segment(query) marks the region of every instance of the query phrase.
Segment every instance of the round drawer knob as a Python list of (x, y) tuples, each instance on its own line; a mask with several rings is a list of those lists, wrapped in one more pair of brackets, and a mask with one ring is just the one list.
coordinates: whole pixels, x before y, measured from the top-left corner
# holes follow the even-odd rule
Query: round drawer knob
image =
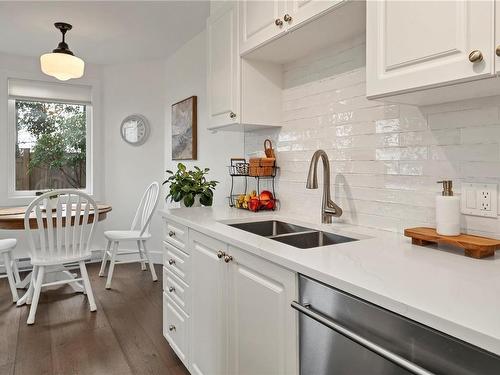
[(278, 18), (278, 19), (275, 20), (275, 25), (279, 27), (281, 27), (283, 25), (283, 21), (282, 20)]
[(469, 61), (473, 63), (480, 62), (483, 60), (483, 54), (478, 50), (473, 50), (469, 55)]
[(232, 119), (236, 118), (236, 113), (235, 113), (231, 111), (229, 115), (230, 118)]
[(168, 235), (170, 236), (168, 237), (172, 237), (175, 236), (175, 232), (173, 231), (169, 231)]
[(176, 329), (175, 325), (169, 325), (168, 329), (170, 330), (168, 331), (176, 331)]
[(175, 292), (175, 288), (171, 286), (171, 287), (168, 288), (168, 291), (171, 293)]
[(176, 263), (174, 259), (169, 259), (168, 261), (169, 265), (172, 265)]
[(292, 21), (292, 17), (288, 14), (285, 14), (284, 17), (284, 21), (290, 23)]
[(224, 257), (225, 255), (225, 253), (223, 251), (219, 250), (218, 252), (217, 250), (217, 257), (220, 259)]
[(224, 257), (224, 261), (227, 263), (228, 263), (233, 260), (233, 257), (229, 255), (225, 255)]
[(500, 57), (500, 46), (499, 44), (496, 48), (496, 55)]

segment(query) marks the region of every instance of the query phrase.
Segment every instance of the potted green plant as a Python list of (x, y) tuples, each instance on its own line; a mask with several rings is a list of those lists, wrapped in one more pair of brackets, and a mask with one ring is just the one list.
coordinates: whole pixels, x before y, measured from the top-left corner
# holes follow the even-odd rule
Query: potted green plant
[(218, 181), (208, 181), (205, 176), (209, 173), (209, 168), (200, 169), (200, 168), (194, 165), (194, 170), (188, 170), (184, 164), (180, 163), (177, 166), (177, 170), (175, 173), (169, 169), (165, 172), (170, 175), (162, 184), (169, 184), (169, 192), (166, 198), (168, 200), (181, 203), (181, 206), (189, 207), (202, 205), (205, 206), (211, 206), (213, 202), (213, 193)]

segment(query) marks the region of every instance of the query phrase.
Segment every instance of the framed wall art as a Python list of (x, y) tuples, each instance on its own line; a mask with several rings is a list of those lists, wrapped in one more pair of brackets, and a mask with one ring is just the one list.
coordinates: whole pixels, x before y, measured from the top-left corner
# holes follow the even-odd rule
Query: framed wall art
[(197, 160), (197, 96), (192, 96), (172, 105), (172, 160)]

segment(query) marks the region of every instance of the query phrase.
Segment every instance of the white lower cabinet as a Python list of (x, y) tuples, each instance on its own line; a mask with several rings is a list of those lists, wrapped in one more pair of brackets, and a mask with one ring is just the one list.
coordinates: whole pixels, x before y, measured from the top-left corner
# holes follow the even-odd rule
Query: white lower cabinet
[(228, 252), (233, 257), (229, 269), (229, 288), (228, 305), (230, 309), (229, 314), (229, 373), (243, 375), (267, 374), (273, 375), (296, 374), (298, 358), (297, 345), (297, 326), (296, 315), (290, 306), (290, 302), (296, 298), (295, 274), (283, 268), (257, 257), (249, 254), (244, 251), (230, 246)]
[(212, 374), (227, 374), (227, 366), (225, 361), (227, 346), (226, 303), (226, 272), (227, 266), (217, 255), (217, 251), (223, 251), (227, 246), (221, 242), (193, 231), (189, 231), (189, 243), (192, 259), (192, 271), (191, 288), (192, 292), (191, 331), (190, 341), (191, 345), (191, 373), (207, 375)]
[[(263, 375), (298, 374), (298, 326), (296, 314), (289, 304), (298, 297), (296, 274), (264, 259), (193, 230), (189, 229), (187, 247), (190, 257), (188, 272), (191, 276), (188, 288), (190, 301), (185, 303), (189, 306), (189, 316), (171, 299), (167, 289), (164, 294), (164, 335), (192, 374), (202, 375)], [(164, 288), (185, 286), (166, 268), (164, 275), (168, 277)]]
[(187, 323), (188, 319), (187, 315), (180, 310), (177, 306), (164, 292), (163, 294), (163, 334), (174, 351), (184, 363), (187, 363), (188, 343), (188, 337), (189, 327)]

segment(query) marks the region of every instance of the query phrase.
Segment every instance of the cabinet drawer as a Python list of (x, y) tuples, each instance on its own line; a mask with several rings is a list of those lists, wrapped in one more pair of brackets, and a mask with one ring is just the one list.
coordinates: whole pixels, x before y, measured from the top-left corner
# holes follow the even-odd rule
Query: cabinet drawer
[(165, 241), (188, 253), (187, 245), (188, 235), (188, 228), (185, 226), (171, 221), (164, 218), (164, 237)]
[(190, 275), (190, 256), (182, 251), (173, 246), (168, 243), (164, 242), (164, 266), (175, 275), (179, 277), (184, 282), (189, 285)]
[(185, 365), (188, 366), (187, 362), (188, 326), (187, 322), (188, 318), (175, 304), (164, 292), (163, 295), (163, 334), (172, 348)]
[(165, 267), (163, 269), (163, 287), (164, 293), (168, 295), (187, 315), (190, 315), (190, 287), (188, 286), (170, 271)]

